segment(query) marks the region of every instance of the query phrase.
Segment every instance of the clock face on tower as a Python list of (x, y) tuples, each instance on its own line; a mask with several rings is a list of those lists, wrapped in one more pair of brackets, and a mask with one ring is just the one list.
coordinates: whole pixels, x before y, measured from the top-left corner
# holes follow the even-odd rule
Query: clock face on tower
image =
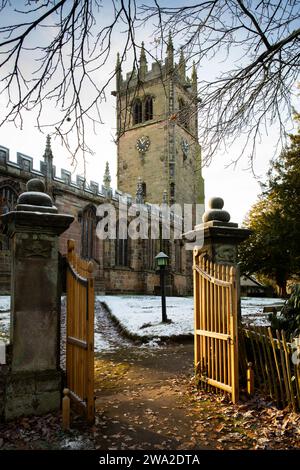
[(150, 145), (150, 140), (148, 136), (142, 136), (137, 139), (136, 147), (137, 149), (140, 153), (144, 153), (149, 149)]

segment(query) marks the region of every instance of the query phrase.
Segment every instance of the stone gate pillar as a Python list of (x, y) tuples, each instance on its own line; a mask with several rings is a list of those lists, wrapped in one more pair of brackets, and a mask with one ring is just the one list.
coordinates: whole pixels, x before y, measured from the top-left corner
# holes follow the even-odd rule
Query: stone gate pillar
[(59, 365), (60, 343), (60, 298), (58, 236), (67, 229), (74, 219), (71, 215), (59, 214), (50, 197), (45, 192), (44, 181), (33, 179), (27, 183), (27, 191), (19, 196), (15, 210), (2, 216), (3, 225), (6, 232), (12, 239), (12, 270), (11, 293), (10, 355), (4, 395), (4, 419), (10, 419), (21, 415), (40, 414), (59, 409), (61, 396), (61, 374)]
[[(251, 231), (247, 229), (239, 228), (237, 223), (230, 222), (230, 214), (223, 209), (224, 202), (222, 198), (218, 197), (214, 197), (209, 200), (209, 207), (202, 217), (203, 223), (195, 226), (193, 233), (196, 240), (203, 240), (203, 246), (199, 247), (202, 253), (206, 253), (210, 261), (215, 263), (233, 265), (238, 269), (238, 263), (237, 255), (238, 245), (250, 236)], [(237, 276), (238, 290), (238, 305), (240, 310), (240, 299), (239, 276)], [(200, 235), (196, 235), (198, 231)], [(190, 239), (191, 234), (190, 232), (189, 237)]]
[(203, 230), (204, 241), (203, 248), (203, 252), (206, 252), (211, 261), (216, 263), (229, 264), (233, 265), (237, 264), (237, 253), (238, 245), (250, 236), (251, 230), (239, 228), (237, 223), (230, 222), (230, 215), (227, 211), (223, 210), (224, 202), (222, 198), (218, 197), (214, 197), (209, 200), (209, 207), (202, 216), (203, 223), (195, 227), (195, 230)]

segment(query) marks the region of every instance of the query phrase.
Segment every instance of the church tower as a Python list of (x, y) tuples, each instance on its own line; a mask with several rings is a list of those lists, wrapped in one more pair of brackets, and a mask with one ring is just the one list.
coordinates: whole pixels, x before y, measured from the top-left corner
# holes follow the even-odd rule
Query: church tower
[(142, 181), (145, 202), (161, 204), (163, 198), (168, 204), (179, 203), (204, 203), (204, 183), (201, 173), (201, 150), (198, 140), (197, 117), (197, 75), (194, 65), (190, 79), (186, 73), (186, 62), (182, 50), (178, 64), (174, 64), (174, 49), (171, 36), (169, 36), (166, 58), (164, 64), (156, 60), (149, 70), (143, 42), (141, 47), (138, 70), (133, 70), (123, 79), (120, 62), (118, 55), (116, 70), (116, 89), (113, 93), (117, 100), (117, 121), (118, 167), (117, 173), (118, 189), (129, 194), (135, 194), (137, 181)]

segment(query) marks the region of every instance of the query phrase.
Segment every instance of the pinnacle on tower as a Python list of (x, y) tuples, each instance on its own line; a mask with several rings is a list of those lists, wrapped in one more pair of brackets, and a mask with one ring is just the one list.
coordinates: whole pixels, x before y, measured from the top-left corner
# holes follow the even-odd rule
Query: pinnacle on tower
[(167, 52), (171, 52), (172, 51), (173, 53), (174, 49), (172, 38), (171, 31), (169, 31), (168, 42), (167, 48)]
[(180, 57), (178, 67), (179, 77), (183, 83), (184, 82), (186, 81), (186, 61), (184, 55), (183, 48), (181, 48)]
[(46, 144), (44, 153), (43, 158), (44, 160), (42, 164), (41, 162), (41, 167), (43, 172), (45, 176), (45, 183), (46, 193), (51, 194), (52, 189), (51, 191), (53, 177), (55, 170), (54, 171), (53, 160), (53, 155), (51, 147), (51, 138), (49, 134), (48, 134), (46, 138)]
[(103, 179), (104, 187), (106, 189), (110, 189), (111, 177), (110, 175), (109, 164), (107, 160), (106, 164), (105, 171)]
[(147, 61), (144, 47), (144, 43), (143, 41), (141, 47), (140, 60), (139, 58), (140, 67), (139, 71), (141, 80), (144, 80), (147, 72)]
[(48, 134), (46, 138), (46, 144), (45, 151), (43, 156), (46, 161), (46, 159), (50, 160), (53, 160), (53, 155), (51, 147), (51, 138), (49, 134)]
[(195, 63), (193, 60), (193, 64), (191, 77), (193, 90), (197, 92), (197, 73)]
[(117, 53), (117, 59), (116, 66), (116, 70), (117, 72), (120, 68), (120, 55), (118, 51)]
[(117, 54), (117, 60), (115, 69), (116, 73), (116, 82), (117, 90), (119, 90), (122, 80), (122, 74), (120, 58), (120, 54), (118, 52)]
[(171, 31), (169, 31), (169, 35), (167, 49), (167, 57), (166, 59), (167, 71), (170, 72), (173, 70), (174, 64), (174, 48), (171, 33)]

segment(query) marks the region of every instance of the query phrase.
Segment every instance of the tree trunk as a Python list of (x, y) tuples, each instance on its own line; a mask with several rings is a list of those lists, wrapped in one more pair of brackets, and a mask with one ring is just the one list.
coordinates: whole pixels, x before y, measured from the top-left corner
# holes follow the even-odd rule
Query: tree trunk
[(284, 281), (279, 284), (278, 282), (279, 291), (279, 295), (281, 298), (285, 298), (287, 297), (287, 293), (286, 286), (287, 282), (285, 281)]

